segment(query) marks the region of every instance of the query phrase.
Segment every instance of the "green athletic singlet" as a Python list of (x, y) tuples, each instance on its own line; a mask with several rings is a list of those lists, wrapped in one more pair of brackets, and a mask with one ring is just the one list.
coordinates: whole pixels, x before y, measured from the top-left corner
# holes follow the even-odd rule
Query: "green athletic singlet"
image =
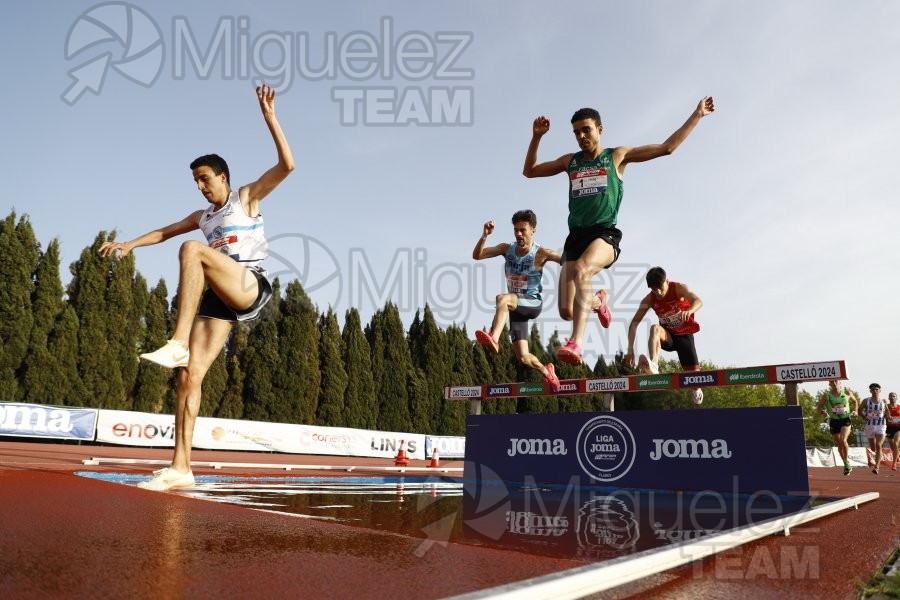
[(850, 408), (850, 401), (847, 395), (843, 392), (837, 396), (833, 395), (829, 389), (827, 395), (826, 409), (830, 419), (843, 419), (851, 417)]
[(604, 149), (594, 161), (583, 160), (583, 151), (574, 154), (567, 168), (569, 179), (569, 216), (568, 221), (569, 229), (588, 227), (598, 225), (605, 227), (614, 227), (617, 223), (617, 216), (621, 203), (623, 191), (622, 181), (618, 176), (612, 158), (612, 149)]

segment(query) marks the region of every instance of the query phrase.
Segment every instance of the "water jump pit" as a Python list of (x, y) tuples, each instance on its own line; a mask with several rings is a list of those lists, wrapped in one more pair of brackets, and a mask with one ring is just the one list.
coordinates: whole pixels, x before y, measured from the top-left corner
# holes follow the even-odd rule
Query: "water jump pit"
[[(759, 492), (753, 494), (630, 489), (596, 486), (501, 482), (495, 479), (473, 480), (431, 476), (371, 477), (290, 477), (198, 475), (194, 487), (174, 492), (182, 496), (364, 528), (387, 531), (422, 539), (425, 545), (448, 542), (520, 551), (535, 555), (596, 563), (712, 538), (723, 533), (761, 528), (774, 519), (783, 519), (829, 505), (833, 499)], [(132, 486), (147, 479), (146, 475), (107, 472), (79, 471), (75, 475)]]

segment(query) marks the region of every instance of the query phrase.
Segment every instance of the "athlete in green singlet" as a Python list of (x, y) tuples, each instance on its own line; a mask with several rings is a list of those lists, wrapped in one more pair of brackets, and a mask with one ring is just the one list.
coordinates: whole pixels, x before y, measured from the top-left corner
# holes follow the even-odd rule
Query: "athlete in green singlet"
[(559, 359), (577, 365), (582, 363), (581, 344), (590, 310), (597, 312), (603, 326), (608, 327), (612, 318), (606, 306), (607, 295), (604, 289), (594, 295), (592, 285), (594, 275), (613, 264), (618, 257), (621, 231), (616, 228), (618, 211), (622, 200), (622, 183), (624, 168), (629, 163), (647, 161), (673, 153), (692, 131), (700, 119), (714, 111), (713, 98), (704, 97), (681, 127), (662, 143), (631, 147), (603, 148), (599, 140), (603, 129), (599, 113), (593, 109), (581, 109), (574, 114), (571, 121), (580, 152), (566, 154), (550, 162), (537, 163), (537, 151), (541, 138), (550, 130), (550, 120), (543, 115), (534, 119), (532, 137), (526, 156), (523, 173), (527, 177), (544, 177), (566, 172), (569, 176), (569, 223), (570, 234), (565, 243), (560, 278), (558, 306), (561, 318), (574, 321), (572, 337), (558, 351)]
[[(856, 413), (859, 404), (859, 400), (852, 391), (841, 388), (839, 380), (833, 378), (829, 383), (829, 389), (822, 393), (818, 405), (818, 410), (828, 416), (830, 430), (844, 464), (844, 475), (849, 475), (852, 470), (848, 458), (849, 446), (847, 441), (851, 430), (851, 415)], [(851, 404), (855, 405), (851, 410)]]

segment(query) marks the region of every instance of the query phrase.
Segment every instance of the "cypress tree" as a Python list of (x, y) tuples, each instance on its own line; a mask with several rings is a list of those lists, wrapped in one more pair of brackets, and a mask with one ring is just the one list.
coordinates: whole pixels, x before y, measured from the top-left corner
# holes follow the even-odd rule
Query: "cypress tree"
[[(145, 361), (139, 361), (135, 382), (133, 407), (135, 411), (159, 414), (166, 408), (166, 397), (174, 386), (174, 371), (161, 368)], [(167, 315), (169, 308), (167, 287), (164, 280), (160, 279), (156, 286), (150, 292), (143, 318), (144, 323), (143, 340), (139, 349), (139, 353), (151, 352), (164, 345), (168, 339), (167, 326)]]
[(410, 406), (410, 420), (411, 426), (409, 431), (417, 433), (429, 434), (434, 432), (434, 428), (427, 425), (423, 424), (423, 419), (415, 419), (414, 415), (421, 412), (423, 407), (429, 405), (429, 391), (428, 380), (424, 371), (418, 367), (411, 366), (408, 378), (408, 394)]
[(242, 357), (247, 349), (250, 326), (245, 323), (236, 323), (233, 329), (225, 353), (226, 367), (228, 374), (227, 383), (216, 417), (228, 419), (239, 419), (244, 417), (244, 403), (243, 396), (245, 384), (245, 377), (242, 367)]
[(95, 238), (93, 246), (83, 249), (79, 259), (69, 267), (73, 276), (68, 287), (69, 302), (79, 317), (78, 368), (88, 393), (87, 406), (98, 408), (120, 407), (123, 390), (119, 360), (139, 360), (132, 350), (128, 358), (111, 352), (107, 323), (110, 318), (110, 310), (106, 302), (106, 289), (109, 277), (109, 265), (113, 258), (101, 258), (98, 247), (107, 239), (104, 231)]
[(39, 259), (34, 278), (34, 291), (31, 302), (33, 318), (33, 323), (29, 338), (28, 351), (23, 363), (21, 382), (24, 402), (58, 405), (64, 404), (66, 388), (61, 380), (62, 374), (48, 348), (48, 341), (54, 326), (64, 307), (62, 283), (60, 279), (59, 248), (58, 240), (54, 239), (49, 244), (46, 252), (42, 253)]
[(284, 405), (279, 411), (291, 416), (286, 422), (291, 422), (311, 424), (315, 423), (320, 385), (319, 332), (317, 325), (318, 313), (298, 281), (294, 280), (287, 285), (285, 298), (281, 304), (281, 311), (278, 330), (278, 355), (275, 360), (279, 401)]
[[(450, 367), (450, 373), (446, 385), (470, 385), (476, 382), (473, 359), (472, 344), (468, 338), (465, 328), (452, 325), (445, 331), (448, 353), (448, 363)], [(465, 435), (465, 418), (469, 411), (469, 403), (464, 401), (444, 399), (442, 391), (440, 413), (437, 429), (438, 435)]]
[(354, 307), (346, 311), (344, 327), (342, 334), (342, 361), (346, 369), (347, 379), (344, 401), (345, 426), (353, 428), (373, 429), (377, 426), (378, 406), (374, 382), (371, 349), (362, 329), (359, 313)]
[(223, 399), (224, 394), (228, 385), (228, 375), (226, 367), (226, 362), (225, 351), (219, 352), (213, 362), (204, 379), (201, 394), (201, 404), (199, 410), (199, 416), (210, 417), (215, 416), (218, 412)]
[(135, 272), (134, 256), (130, 254), (123, 258), (111, 258), (102, 259), (107, 269), (106, 292), (104, 296), (106, 317), (102, 324), (107, 340), (106, 358), (110, 364), (107, 372), (110, 378), (107, 382), (106, 397), (103, 407), (118, 410), (130, 410), (133, 405), (133, 390), (139, 365), (139, 359), (137, 351), (144, 336), (141, 320), (147, 304), (149, 296), (144, 278)]
[(0, 401), (22, 400), (23, 392), (20, 382), (24, 360), (28, 352), (28, 346), (33, 320), (31, 301), (34, 290), (33, 276), (36, 270), (39, 256), (39, 248), (30, 223), (24, 215), (16, 225), (16, 214), (12, 211), (0, 225), (0, 311), (0, 338), (2, 345), (0, 356)]
[(58, 388), (46, 390), (47, 396), (55, 398), (63, 398), (63, 404), (68, 406), (83, 407), (88, 405), (90, 395), (83, 381), (78, 368), (78, 360), (79, 320), (74, 308), (69, 304), (65, 305), (48, 338), (48, 351), (57, 369), (57, 376), (51, 379)]
[(244, 417), (251, 420), (289, 423), (297, 421), (297, 415), (291, 412), (285, 402), (281, 401), (275, 387), (275, 372), (279, 359), (279, 353), (276, 324), (272, 319), (261, 319), (249, 332), (247, 349), (243, 356), (243, 369), (246, 374), (244, 394)]
[(320, 383), (316, 423), (321, 425), (330, 426), (345, 426), (347, 420), (344, 413), (344, 402), (348, 381), (347, 373), (344, 367), (341, 352), (341, 332), (334, 312), (330, 306), (327, 313), (320, 318), (318, 323), (319, 339)]
[(411, 416), (415, 432), (430, 433), (437, 431), (439, 420), (444, 387), (450, 379), (450, 365), (446, 334), (438, 327), (430, 307), (426, 305), (423, 318), (419, 321), (418, 310), (414, 321), (415, 327), (410, 327), (409, 342), (413, 367), (419, 371), (418, 377), (422, 378), (421, 385), (425, 385), (422, 392), (411, 396)]
[(389, 301), (383, 310), (377, 312), (373, 317), (371, 326), (373, 331), (372, 338), (373, 368), (377, 368), (379, 358), (382, 369), (374, 371), (376, 391), (379, 404), (379, 415), (377, 427), (381, 430), (403, 432), (411, 431), (412, 425), (410, 414), (408, 386), (412, 368), (409, 350), (397, 307)]

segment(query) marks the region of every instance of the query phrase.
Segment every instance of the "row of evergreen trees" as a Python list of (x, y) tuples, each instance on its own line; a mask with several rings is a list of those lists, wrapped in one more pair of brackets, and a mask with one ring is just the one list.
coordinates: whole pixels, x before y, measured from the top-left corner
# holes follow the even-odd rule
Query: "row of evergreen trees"
[[(364, 327), (355, 307), (346, 311), (342, 328), (332, 308), (321, 314), (296, 280), (283, 289), (276, 279), (273, 298), (256, 322), (235, 326), (227, 344), (205, 378), (201, 411), (202, 416), (463, 436), (468, 402), (444, 400), (443, 386), (542, 380), (539, 374), (516, 364), (508, 337), (503, 335), (499, 355), (487, 353), (458, 325), (440, 329), (427, 305), (406, 332), (396, 306), (390, 303), (375, 313)], [(43, 252), (27, 217), (17, 219), (14, 211), (0, 225), (0, 373), (0, 400), (161, 413), (174, 413), (175, 391), (173, 372), (138, 360), (138, 354), (163, 346), (174, 326), (175, 310), (163, 279), (152, 289), (136, 269), (133, 257), (103, 259), (97, 249), (110, 237), (103, 231), (70, 267), (71, 279), (65, 289), (60, 277), (59, 242), (53, 239)], [(592, 395), (487, 400), (483, 407), (485, 413), (601, 411), (602, 395)], [(784, 405), (784, 395), (778, 385), (708, 389), (703, 407)], [(671, 390), (616, 395), (617, 410), (686, 408), (692, 406), (688, 392)], [(601, 358), (593, 368), (557, 364), (560, 379), (631, 374), (619, 353), (610, 365)], [(543, 363), (551, 360), (560, 344), (556, 332), (544, 346), (535, 327), (531, 328), (530, 349)], [(813, 397), (800, 392), (804, 408), (809, 412)], [(662, 369), (676, 370), (676, 364), (663, 361)]]

